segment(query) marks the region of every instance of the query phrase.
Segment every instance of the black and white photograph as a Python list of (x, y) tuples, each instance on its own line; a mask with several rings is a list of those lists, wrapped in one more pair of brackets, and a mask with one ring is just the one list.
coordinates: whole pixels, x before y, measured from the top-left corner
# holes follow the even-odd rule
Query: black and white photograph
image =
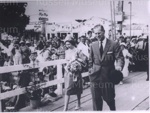
[(150, 0), (30, 0), (32, 1), (26, 0), (21, 1), (17, 0), (2, 0), (0, 3), (0, 112), (63, 112), (74, 111), (74, 112), (89, 111), (144, 111), (148, 112), (150, 107), (149, 102), (149, 34)]

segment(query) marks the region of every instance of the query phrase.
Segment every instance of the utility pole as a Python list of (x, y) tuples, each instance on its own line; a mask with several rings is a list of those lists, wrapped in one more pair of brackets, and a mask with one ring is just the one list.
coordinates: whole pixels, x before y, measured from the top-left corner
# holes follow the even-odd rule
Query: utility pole
[(149, 33), (149, 28), (148, 30), (149, 26), (147, 24), (146, 28), (147, 26), (147, 36)]
[(116, 26), (115, 13), (115, 1), (113, 1), (113, 9), (114, 21), (114, 36), (115, 34), (114, 39), (115, 41), (116, 39)]
[(116, 11), (115, 15), (116, 13), (116, 22), (118, 26), (118, 30), (117, 28), (118, 34), (119, 32), (121, 36), (122, 33), (122, 24), (124, 20), (123, 19), (124, 12), (123, 11), (123, 3), (125, 2), (121, 1), (117, 1)]
[(132, 17), (131, 19), (132, 13), (132, 2), (129, 2), (130, 6), (130, 39), (131, 37), (132, 25)]
[(114, 32), (113, 25), (113, 14), (112, 5), (112, 1), (110, 1), (110, 5), (111, 17), (111, 35), (112, 37), (110, 38), (114, 39), (114, 33), (113, 30)]
[(123, 11), (123, 1), (120, 0), (119, 2), (118, 0), (116, 5), (114, 0), (111, 0), (110, 2), (111, 16), (112, 26), (114, 38), (113, 36), (114, 41), (115, 40), (118, 38), (120, 38), (116, 36), (117, 30), (119, 34), (120, 32), (120, 36), (122, 34), (122, 30), (123, 16), (124, 12)]

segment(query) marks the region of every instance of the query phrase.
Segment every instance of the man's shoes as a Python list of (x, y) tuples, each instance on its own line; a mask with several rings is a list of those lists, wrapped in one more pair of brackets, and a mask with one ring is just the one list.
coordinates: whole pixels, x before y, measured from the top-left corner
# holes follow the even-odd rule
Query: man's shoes
[(50, 93), (49, 95), (53, 97), (57, 97), (57, 94), (55, 93)]
[(149, 78), (147, 78), (146, 81), (149, 81)]
[(122, 81), (118, 84), (122, 85), (124, 83)]

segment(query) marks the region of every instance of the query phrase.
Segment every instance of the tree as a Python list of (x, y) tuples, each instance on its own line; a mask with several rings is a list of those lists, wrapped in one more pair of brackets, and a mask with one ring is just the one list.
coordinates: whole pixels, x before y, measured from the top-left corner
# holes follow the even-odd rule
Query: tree
[(23, 2), (19, 3), (15, 2), (10, 3), (6, 2), (8, 3), (0, 3), (0, 30), (1, 34), (3, 32), (7, 32), (7, 33), (12, 35), (23, 34), (24, 31), (27, 24), (29, 24), (29, 16), (26, 15), (25, 12), (27, 5), (27, 3)]

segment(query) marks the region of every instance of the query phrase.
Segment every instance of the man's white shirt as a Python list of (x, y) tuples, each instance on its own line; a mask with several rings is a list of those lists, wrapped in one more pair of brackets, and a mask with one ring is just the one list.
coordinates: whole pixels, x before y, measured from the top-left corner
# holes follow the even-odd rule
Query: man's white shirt
[(84, 43), (80, 42), (77, 47), (78, 49), (82, 51), (82, 53), (86, 55), (88, 58), (89, 56), (88, 48), (89, 50), (89, 48), (87, 44), (82, 44)]
[[(103, 50), (105, 48), (106, 44), (107, 37), (106, 39), (106, 36), (102, 42)], [(101, 41), (99, 41), (99, 47), (101, 47)]]

